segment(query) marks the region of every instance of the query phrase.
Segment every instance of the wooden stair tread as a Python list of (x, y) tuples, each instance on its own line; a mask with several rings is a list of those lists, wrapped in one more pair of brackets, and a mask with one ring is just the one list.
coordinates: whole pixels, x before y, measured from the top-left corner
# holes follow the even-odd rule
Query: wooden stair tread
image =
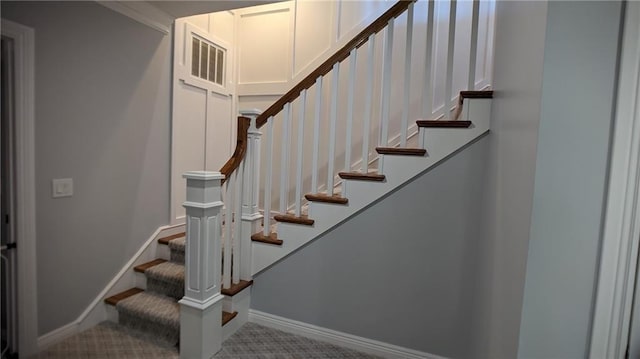
[(263, 232), (258, 232), (260, 233), (256, 233), (251, 236), (251, 240), (254, 241), (270, 244), (278, 245), (282, 245), (283, 241), (277, 238), (277, 233), (275, 232), (271, 232), (268, 237), (264, 235)]
[(147, 269), (162, 263), (167, 262), (166, 260), (162, 259), (155, 259), (155, 260), (145, 263), (135, 266), (134, 269), (135, 272), (144, 273)]
[(460, 96), (463, 98), (493, 98), (493, 91), (491, 90), (470, 90), (468, 91), (460, 91)]
[(132, 288), (122, 292), (109, 297), (104, 300), (107, 304), (115, 306), (119, 301), (123, 300), (139, 293), (144, 292), (144, 290), (139, 288)]
[(338, 204), (346, 204), (348, 203), (348, 199), (344, 197), (342, 197), (338, 195), (329, 195), (322, 193), (318, 193), (314, 194), (306, 194), (305, 197), (308, 201), (320, 202)]
[(253, 281), (246, 281), (242, 280), (236, 284), (232, 284), (230, 288), (222, 288), (221, 291), (222, 294), (228, 296), (233, 296), (252, 285)]
[(381, 174), (375, 173), (349, 172), (339, 172), (339, 177), (343, 179), (357, 180), (368, 181), (376, 181), (381, 182), (385, 180), (386, 176)]
[(236, 311), (231, 313), (229, 312), (223, 311), (222, 314), (222, 326), (226, 325), (229, 322), (238, 315), (238, 312)]
[(298, 217), (294, 215), (288, 214), (284, 215), (275, 215), (274, 218), (276, 221), (281, 222), (297, 224), (305, 225), (309, 225), (309, 226), (314, 224), (314, 220), (313, 219), (309, 219), (308, 216), (304, 215)]
[(161, 244), (168, 245), (168, 243), (172, 240), (186, 236), (186, 234), (187, 233), (184, 232), (176, 234), (161, 238), (158, 239), (158, 243)]
[(453, 120), (419, 120), (415, 122), (417, 123), (418, 127), (429, 128), (467, 128), (471, 126), (471, 121)]
[(423, 156), (427, 153), (425, 149), (415, 148), (410, 148), (388, 147), (376, 147), (376, 151), (380, 154), (391, 155), (419, 156)]

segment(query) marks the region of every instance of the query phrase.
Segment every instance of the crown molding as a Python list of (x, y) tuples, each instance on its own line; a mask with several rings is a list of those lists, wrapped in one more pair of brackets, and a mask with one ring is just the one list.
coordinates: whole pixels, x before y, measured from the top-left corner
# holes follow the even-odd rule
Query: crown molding
[(132, 19), (166, 35), (170, 33), (172, 24), (174, 20), (172, 16), (145, 1), (100, 0), (96, 0), (97, 3)]

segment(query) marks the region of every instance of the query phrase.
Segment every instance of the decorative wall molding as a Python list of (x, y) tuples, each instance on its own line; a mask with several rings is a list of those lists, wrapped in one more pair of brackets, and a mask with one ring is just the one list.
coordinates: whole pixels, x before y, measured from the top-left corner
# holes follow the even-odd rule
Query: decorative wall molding
[(589, 357), (593, 359), (602, 358), (623, 358), (627, 348), (638, 255), (638, 240), (640, 234), (640, 167), (640, 39), (637, 35), (640, 31), (640, 3), (631, 1), (626, 3), (626, 18), (623, 39), (616, 114), (609, 177), (609, 185), (599, 273), (596, 295)]
[(323, 341), (332, 344), (387, 358), (418, 359), (446, 359), (445, 357), (418, 351), (382, 342), (349, 334), (297, 321), (274, 315), (251, 309), (249, 312), (249, 321), (258, 324), (290, 333), (303, 336), (311, 339)]
[(173, 17), (145, 1), (132, 1), (110, 0), (96, 0), (97, 3), (119, 13), (120, 13), (138, 22), (167, 35), (171, 32), (171, 25), (174, 19)]

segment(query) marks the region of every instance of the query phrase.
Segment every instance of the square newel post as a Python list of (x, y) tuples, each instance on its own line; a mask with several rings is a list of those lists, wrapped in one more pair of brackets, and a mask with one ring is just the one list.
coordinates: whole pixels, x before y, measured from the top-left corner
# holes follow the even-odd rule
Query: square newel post
[(184, 359), (199, 359), (210, 358), (221, 349), (222, 337), (221, 319), (222, 315), (221, 274), (221, 222), (219, 216), (223, 203), (221, 199), (221, 181), (224, 177), (220, 172), (194, 171), (183, 174), (187, 184), (186, 202), (183, 203), (186, 210), (185, 286), (185, 295), (180, 301), (180, 357)]
[(250, 281), (252, 277), (252, 269), (251, 236), (260, 231), (260, 222), (263, 217), (258, 208), (259, 191), (260, 165), (261, 133), (258, 129), (256, 123), (257, 118), (262, 112), (258, 110), (245, 110), (240, 112), (242, 116), (249, 117), (251, 121), (248, 133), (247, 150), (243, 164), (243, 172), (244, 178), (243, 182), (242, 211), (242, 218), (241, 257), (243, 260), (241, 264), (240, 279)]

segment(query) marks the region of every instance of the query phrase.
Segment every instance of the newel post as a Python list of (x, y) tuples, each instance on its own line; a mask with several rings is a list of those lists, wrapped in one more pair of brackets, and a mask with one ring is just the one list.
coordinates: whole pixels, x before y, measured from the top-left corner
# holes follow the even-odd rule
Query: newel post
[(185, 359), (204, 358), (210, 358), (220, 350), (222, 339), (221, 318), (222, 314), (221, 275), (221, 229), (220, 212), (223, 205), (221, 198), (221, 181), (224, 177), (221, 173), (204, 171), (187, 172), (183, 175), (187, 183), (187, 192), (184, 204), (186, 211), (185, 288), (185, 295), (180, 301), (180, 357)]
[(258, 110), (246, 110), (240, 112), (242, 116), (250, 118), (251, 122), (248, 132), (247, 151), (242, 165), (244, 178), (243, 185), (242, 208), (241, 252), (242, 263), (241, 261), (240, 279), (245, 280), (252, 280), (252, 266), (251, 235), (260, 231), (260, 224), (263, 216), (259, 211), (258, 205), (259, 193), (261, 134), (257, 127), (256, 122), (257, 117), (262, 113)]

